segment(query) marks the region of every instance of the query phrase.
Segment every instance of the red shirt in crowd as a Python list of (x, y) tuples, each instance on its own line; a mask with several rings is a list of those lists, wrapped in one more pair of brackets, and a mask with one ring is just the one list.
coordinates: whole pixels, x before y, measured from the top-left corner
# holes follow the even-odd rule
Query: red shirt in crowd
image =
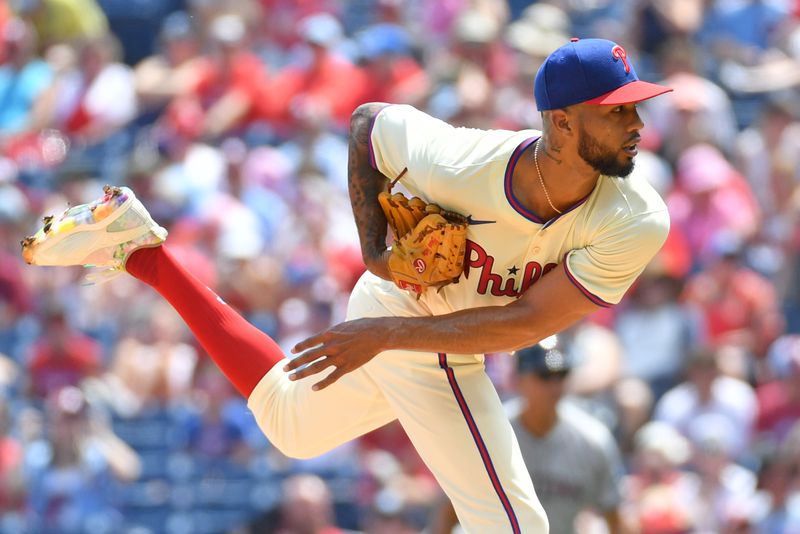
[(776, 438), (783, 439), (800, 418), (800, 394), (795, 393), (800, 385), (787, 381), (779, 380), (760, 385), (756, 391), (759, 410), (756, 425), (759, 432), (774, 434)]
[(33, 356), (29, 364), (32, 394), (44, 398), (49, 394), (66, 386), (76, 386), (85, 378), (96, 374), (100, 366), (100, 346), (98, 342), (81, 333), (70, 330), (63, 326), (59, 325), (50, 327), (54, 330), (47, 332), (46, 337), (33, 345), (32, 352)]
[(298, 117), (315, 109), (325, 110), (339, 127), (343, 127), (348, 124), (351, 113), (362, 102), (366, 83), (364, 72), (346, 59), (330, 52), (317, 49), (313, 62), (308, 66), (289, 66), (278, 73), (268, 92), (266, 115), (283, 127), (294, 128)]

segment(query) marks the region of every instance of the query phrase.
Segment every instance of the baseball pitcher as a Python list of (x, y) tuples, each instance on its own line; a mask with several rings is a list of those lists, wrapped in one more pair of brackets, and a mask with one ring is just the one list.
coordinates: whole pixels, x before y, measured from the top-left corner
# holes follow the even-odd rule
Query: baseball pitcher
[[(487, 131), (454, 127), (407, 105), (364, 104), (353, 112), (350, 131), (349, 190), (367, 270), (351, 293), (347, 321), (297, 344), (289, 360), (272, 340), (246, 322), (175, 260), (164, 242), (166, 235), (128, 188), (108, 188), (101, 200), (69, 209), (23, 242), (23, 257), (33, 265), (104, 265), (113, 273), (125, 271), (153, 287), (175, 307), (214, 360), (246, 399), (267, 438), (290, 457), (312, 457), (397, 419), (453, 503), (461, 524), (468, 533), (547, 533), (548, 524), (511, 427), (483, 366), (483, 354), (526, 347), (563, 329), (597, 309), (617, 303), (665, 240), (669, 223), (665, 204), (645, 180), (630, 178), (643, 125), (635, 104), (670, 90), (639, 80), (623, 47), (602, 39), (571, 40), (548, 57), (536, 75), (534, 91), (544, 131)], [(388, 225), (394, 238), (387, 248)], [(411, 196), (397, 193), (400, 184)]]

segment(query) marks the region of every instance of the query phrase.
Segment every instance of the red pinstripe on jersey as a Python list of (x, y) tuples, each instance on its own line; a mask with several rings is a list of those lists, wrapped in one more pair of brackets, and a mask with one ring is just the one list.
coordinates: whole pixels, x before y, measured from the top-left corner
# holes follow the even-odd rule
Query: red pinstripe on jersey
[(444, 353), (438, 353), (440, 367), (445, 370), (449, 383), (480, 454), (488, 475), (506, 513), (511, 524), (512, 530), (514, 534), (520, 534), (521, 532), (518, 520), (509, 499), (504, 490), (495, 469), (487, 448), (469, 408), (457, 382), (452, 368), (447, 365), (447, 355)]

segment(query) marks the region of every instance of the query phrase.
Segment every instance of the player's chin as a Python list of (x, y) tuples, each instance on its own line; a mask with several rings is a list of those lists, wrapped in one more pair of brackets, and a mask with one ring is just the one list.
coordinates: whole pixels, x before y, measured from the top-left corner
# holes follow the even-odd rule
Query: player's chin
[(636, 150), (632, 155), (626, 149), (617, 164), (617, 167), (615, 175), (619, 177), (626, 177), (631, 174), (634, 168), (635, 164), (634, 158), (636, 154)]

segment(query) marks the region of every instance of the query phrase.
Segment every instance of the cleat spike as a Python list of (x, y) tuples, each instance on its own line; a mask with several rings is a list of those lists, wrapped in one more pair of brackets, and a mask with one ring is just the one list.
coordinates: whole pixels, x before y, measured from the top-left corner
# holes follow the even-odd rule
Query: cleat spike
[(43, 229), (44, 233), (48, 233), (51, 229), (54, 218), (55, 217), (51, 215), (43, 217), (43, 221), (44, 225)]

